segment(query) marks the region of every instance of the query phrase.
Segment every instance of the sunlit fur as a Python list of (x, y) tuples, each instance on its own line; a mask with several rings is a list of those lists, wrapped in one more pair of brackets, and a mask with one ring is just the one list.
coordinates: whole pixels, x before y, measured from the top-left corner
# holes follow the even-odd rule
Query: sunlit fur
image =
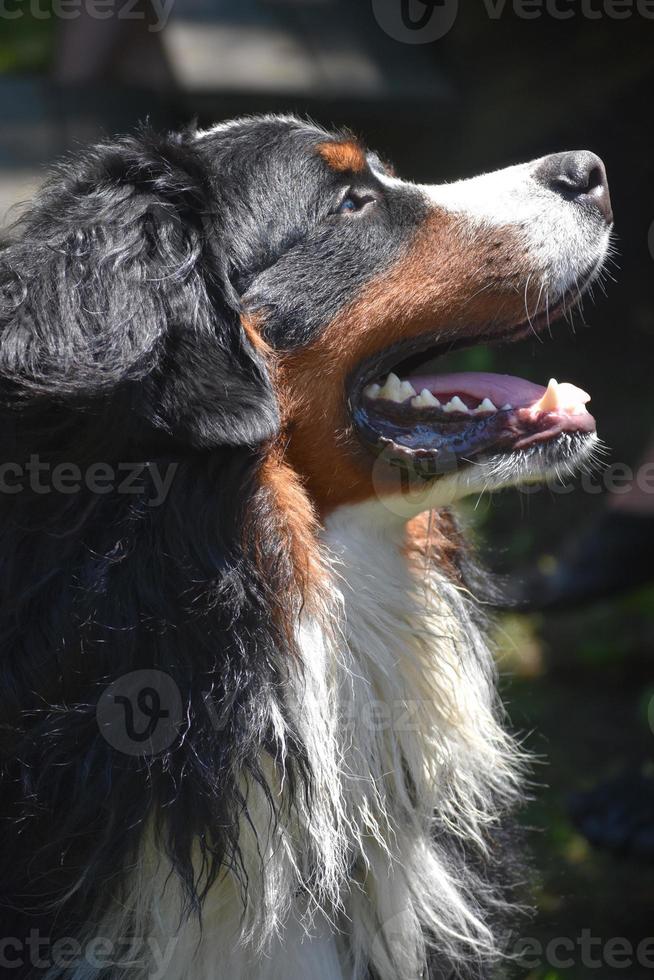
[[(440, 215), (423, 187), (405, 184), (346, 226), (337, 214), (346, 166), (364, 167), (365, 153), (347, 134), (335, 134), (338, 154), (319, 152), (330, 134), (292, 117), (240, 120), (213, 130), (160, 136), (148, 131), (90, 149), (64, 164), (42, 192), (0, 255), (0, 459), (24, 465), (35, 453), (50, 466), (142, 461), (139, 494), (0, 492), (0, 824), (1, 938), (74, 940), (82, 951), (72, 963), (44, 967), (35, 975), (60, 980), (486, 980), (502, 956), (500, 919), (512, 911), (505, 844), (508, 813), (520, 797), (521, 757), (502, 724), (493, 659), (473, 592), (476, 578), (452, 519), (434, 551), (412, 546), (407, 521), (466, 495), (582, 465), (595, 451), (592, 437), (473, 462), (453, 477), (434, 480), (419, 500), (392, 497), (392, 473), (384, 471), (384, 493), (374, 494), (373, 458), (346, 420), (346, 377), (361, 359), (393, 345), (408, 322), (414, 339), (431, 329), (432, 304), (446, 320), (476, 291), (478, 264), (464, 217)], [(164, 671), (179, 693), (183, 710), (168, 745), (155, 754), (121, 752), (98, 726), (97, 705), (110, 684), (134, 670)], [(529, 245), (510, 230), (478, 312), (479, 330), (502, 310), (506, 327), (523, 319), (523, 291), (513, 288), (533, 260)], [(173, 465), (174, 478), (165, 497), (153, 505), (151, 469)], [(104, 965), (84, 952), (102, 938), (119, 946)], [(448, 250), (448, 277), (441, 282), (434, 241)], [(25, 960), (11, 974), (18, 980), (35, 980)], [(607, 229), (598, 223), (598, 263), (606, 249)], [(383, 199), (383, 183), (364, 169), (363, 177)]]
[[(216, 885), (203, 903), (202, 932), (193, 920), (177, 932), (184, 899), (171, 878), (168, 862), (148, 845), (135, 878), (132, 900), (140, 934), (155, 937), (158, 950), (166, 951), (176, 935), (165, 980), (228, 978), (364, 980), (372, 966), (380, 980), (415, 980), (429, 961), (436, 965), (430, 976), (479, 976), (500, 954), (490, 923), (507, 909), (503, 892), (493, 884), (503, 861), (499, 820), (518, 797), (519, 754), (504, 730), (496, 696), (494, 658), (483, 637), (479, 613), (471, 595), (428, 563), (406, 563), (403, 522), (377, 504), (342, 509), (327, 522), (322, 545), (330, 581), (322, 609), (303, 619), (298, 638), (303, 664), (290, 682), (287, 696), (314, 780), (310, 806), (295, 797), (288, 824), (271, 824), (271, 810), (261, 789), (253, 788), (248, 823), (242, 826), (241, 846), (252, 884), (243, 920), (236, 886), (230, 879)], [(113, 935), (133, 931), (134, 923), (114, 922), (106, 926)], [(282, 777), (268, 773), (271, 794), (283, 794)]]

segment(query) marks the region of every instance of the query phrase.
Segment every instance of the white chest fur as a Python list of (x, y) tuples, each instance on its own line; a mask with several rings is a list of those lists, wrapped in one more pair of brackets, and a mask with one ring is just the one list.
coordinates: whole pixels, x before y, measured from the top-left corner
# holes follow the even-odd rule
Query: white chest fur
[(339, 708), (345, 796), (350, 828), (355, 833), (363, 888), (350, 891), (347, 907), (352, 926), (350, 944), (354, 952), (355, 977), (366, 960), (372, 961), (381, 980), (413, 980), (420, 975), (424, 960), (423, 934), (430, 933), (445, 957), (458, 964), (464, 956), (492, 953), (493, 938), (479, 910), (480, 883), (437, 841), (453, 837), (478, 850), (483, 863), (487, 825), (496, 819), (498, 802), (509, 800), (515, 789), (513, 748), (498, 721), (493, 658), (478, 627), (471, 598), (435, 568), (413, 569), (405, 554), (405, 529), (401, 522), (393, 522), (380, 503), (338, 510), (328, 522), (325, 542), (333, 554), (343, 609), (343, 641), (339, 655)]
[[(165, 966), (138, 974), (164, 980), (364, 980), (372, 963), (379, 980), (419, 980), (426, 962), (424, 935), (429, 935), (446, 965), (493, 955), (494, 941), (483, 914), (481, 895), (489, 892), (450, 844), (455, 839), (485, 860), (486, 832), (515, 793), (514, 750), (497, 719), (493, 659), (478, 628), (470, 597), (435, 568), (414, 569), (404, 554), (404, 526), (375, 505), (340, 509), (328, 520), (323, 542), (331, 569), (331, 593), (321, 614), (312, 614), (299, 628), (302, 669), (289, 677), (287, 700), (313, 772), (314, 792), (310, 801), (295, 800), (292, 812), (271, 831), (270, 808), (256, 788), (249, 796), (249, 816), (242, 826), (242, 851), (252, 870), (246, 915), (242, 918), (237, 886), (226, 876), (206, 897), (202, 934), (192, 921), (179, 930), (179, 901), (160, 859), (148, 854), (135, 884), (136, 919), (166, 954)], [(285, 785), (270, 769), (270, 791), (282, 799)], [(94, 976), (92, 971), (78, 974), (75, 980)], [(263, 855), (265, 875), (258, 870)]]

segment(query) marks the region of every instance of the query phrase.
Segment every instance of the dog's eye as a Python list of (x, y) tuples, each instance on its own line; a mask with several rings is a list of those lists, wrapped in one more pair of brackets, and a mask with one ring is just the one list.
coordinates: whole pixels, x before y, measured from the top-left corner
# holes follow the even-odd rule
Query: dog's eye
[(352, 196), (348, 195), (341, 203), (338, 209), (338, 213), (346, 213), (353, 212), (358, 210), (360, 206), (354, 199)]
[(367, 205), (375, 203), (376, 199), (374, 195), (369, 193), (361, 193), (350, 191), (343, 199), (338, 206), (335, 213), (340, 214), (352, 214), (362, 211)]

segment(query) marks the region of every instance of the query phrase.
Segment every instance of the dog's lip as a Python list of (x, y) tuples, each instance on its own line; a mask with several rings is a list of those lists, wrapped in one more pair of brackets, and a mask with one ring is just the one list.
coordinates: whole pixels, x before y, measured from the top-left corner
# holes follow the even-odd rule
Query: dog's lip
[(391, 450), (394, 463), (400, 464), (418, 459), (429, 460), (433, 465), (433, 473), (437, 473), (440, 466), (449, 471), (454, 458), (467, 462), (484, 453), (520, 451), (550, 441), (563, 434), (593, 434), (596, 429), (595, 420), (584, 408), (542, 407), (540, 402), (547, 397), (548, 389), (538, 387), (543, 396), (529, 404), (509, 407), (475, 416), (458, 413), (444, 417), (442, 409), (425, 409), (413, 410), (405, 405), (384, 401), (380, 403), (365, 399), (354, 412), (354, 423), (361, 437), (374, 451)]
[[(510, 406), (485, 416), (475, 417), (454, 414), (445, 419), (442, 411), (416, 410), (402, 415), (403, 406), (386, 401), (380, 414), (379, 404), (365, 397), (365, 389), (372, 380), (384, 375), (385, 371), (413, 356), (435, 358), (454, 351), (481, 345), (515, 342), (537, 333), (560, 317), (566, 307), (566, 296), (556, 308), (501, 330), (460, 336), (434, 344), (434, 338), (426, 336), (397, 344), (362, 364), (350, 380), (350, 409), (355, 429), (363, 443), (375, 452), (391, 450), (395, 463), (413, 465), (417, 459), (427, 460), (436, 474), (442, 460), (449, 469), (453, 457), (466, 462), (490, 451), (503, 453), (524, 450), (539, 443), (548, 442), (563, 434), (590, 434), (596, 431), (595, 419), (583, 408), (572, 412), (558, 408), (542, 411), (534, 407), (545, 388), (513, 377), (512, 382), (533, 389), (534, 397)], [(404, 376), (410, 381), (416, 372), (410, 372)], [(576, 294), (581, 296), (583, 286)]]

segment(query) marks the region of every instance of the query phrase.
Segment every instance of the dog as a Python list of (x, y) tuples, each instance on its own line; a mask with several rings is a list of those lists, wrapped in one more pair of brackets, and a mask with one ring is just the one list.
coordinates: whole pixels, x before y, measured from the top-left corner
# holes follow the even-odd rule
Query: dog
[(450, 507), (459, 498), (584, 466), (598, 447), (586, 394), (571, 384), (542, 386), (502, 375), (444, 373), (437, 359), (455, 349), (524, 339), (572, 309), (604, 268), (613, 220), (605, 167), (590, 151), (559, 154), (443, 187), (409, 183), (347, 131), (331, 133), (298, 118), (263, 115), (165, 136), (148, 130), (91, 148), (61, 165), (23, 217), (0, 257), (1, 546), (2, 956), (6, 976), (68, 980), (403, 980), (489, 977), (502, 961), (501, 916), (514, 913), (501, 842), (521, 794), (523, 759), (503, 721), (479, 602), (477, 572)]

